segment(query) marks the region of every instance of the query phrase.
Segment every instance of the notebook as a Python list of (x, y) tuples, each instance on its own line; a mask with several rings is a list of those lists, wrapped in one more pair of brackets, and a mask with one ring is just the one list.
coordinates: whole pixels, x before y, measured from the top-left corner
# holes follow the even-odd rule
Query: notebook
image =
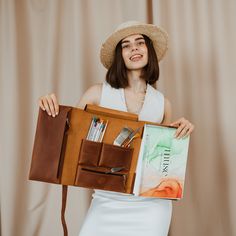
[(148, 197), (152, 197), (177, 200), (181, 199), (183, 196), (183, 192), (188, 152), (189, 142), (189, 136), (184, 138), (179, 139), (173, 138), (177, 128), (165, 127), (147, 124), (145, 124), (141, 146), (138, 161), (136, 172), (136, 177), (134, 187), (134, 194), (138, 196)]

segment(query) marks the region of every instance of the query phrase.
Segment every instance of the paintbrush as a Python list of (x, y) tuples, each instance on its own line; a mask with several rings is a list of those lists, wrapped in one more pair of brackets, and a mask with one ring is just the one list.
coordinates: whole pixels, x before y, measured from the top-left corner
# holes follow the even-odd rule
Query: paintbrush
[(131, 133), (124, 141), (121, 145), (123, 147), (128, 147), (128, 146), (132, 141), (133, 139), (139, 137), (140, 135), (138, 132), (140, 131), (141, 127), (138, 128), (132, 132)]

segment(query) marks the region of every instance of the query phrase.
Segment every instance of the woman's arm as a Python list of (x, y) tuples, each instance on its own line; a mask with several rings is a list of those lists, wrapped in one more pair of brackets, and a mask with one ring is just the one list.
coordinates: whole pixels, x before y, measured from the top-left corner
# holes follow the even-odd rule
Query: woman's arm
[(172, 110), (170, 101), (166, 98), (165, 97), (164, 104), (164, 115), (162, 123), (164, 125), (169, 125), (171, 123), (172, 117)]
[(164, 113), (164, 117), (162, 123), (162, 124), (167, 125), (169, 125), (177, 128), (175, 135), (175, 138), (181, 138), (185, 137), (189, 135), (193, 132), (194, 128), (194, 125), (190, 123), (187, 119), (183, 118), (183, 117), (174, 122), (171, 123), (171, 117), (172, 113), (171, 104), (168, 99), (165, 98)]

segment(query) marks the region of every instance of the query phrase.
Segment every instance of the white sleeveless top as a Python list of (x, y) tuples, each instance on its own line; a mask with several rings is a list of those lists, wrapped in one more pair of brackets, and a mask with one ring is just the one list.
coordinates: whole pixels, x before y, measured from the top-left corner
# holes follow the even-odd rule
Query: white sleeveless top
[[(163, 119), (164, 115), (164, 97), (162, 93), (152, 87), (151, 85), (147, 84), (147, 88), (143, 106), (139, 114), (139, 120), (146, 121), (161, 123)], [(111, 87), (108, 83), (104, 82), (103, 85), (102, 89), (102, 93), (100, 102), (100, 106), (127, 112), (127, 108), (125, 99), (124, 90), (123, 88), (117, 89)]]
[[(81, 230), (79, 236), (130, 236), (167, 236), (171, 219), (172, 209), (171, 200), (143, 197), (109, 191), (95, 190), (91, 204)], [(139, 120), (155, 122), (162, 122), (164, 114), (164, 95), (152, 87), (153, 86), (148, 85), (143, 106), (139, 114)], [(127, 111), (124, 93), (124, 89), (115, 89), (105, 82), (103, 85), (100, 106), (123, 111)]]

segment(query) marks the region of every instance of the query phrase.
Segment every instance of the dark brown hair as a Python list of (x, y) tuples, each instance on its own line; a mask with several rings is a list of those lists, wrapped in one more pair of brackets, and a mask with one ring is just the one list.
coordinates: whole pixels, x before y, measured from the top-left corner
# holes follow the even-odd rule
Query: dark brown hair
[[(108, 70), (106, 74), (106, 81), (114, 88), (125, 88), (128, 86), (128, 82), (126, 68), (122, 55), (122, 53), (121, 40), (117, 45), (115, 51), (114, 59), (112, 64), (110, 68)], [(148, 61), (147, 65), (143, 68), (143, 71), (141, 77), (142, 78), (148, 83), (152, 85), (153, 84), (158, 80), (159, 76), (159, 66), (157, 56), (151, 40), (150, 39), (150, 38), (145, 35), (143, 35), (147, 47), (148, 53)]]

